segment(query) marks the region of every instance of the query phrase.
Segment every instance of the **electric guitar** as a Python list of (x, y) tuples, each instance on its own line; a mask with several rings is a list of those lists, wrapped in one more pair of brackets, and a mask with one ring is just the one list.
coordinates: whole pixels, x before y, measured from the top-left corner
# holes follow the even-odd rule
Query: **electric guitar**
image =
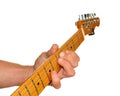
[(72, 36), (59, 48), (57, 52), (56, 52), (48, 58), (48, 60), (41, 65), (25, 82), (19, 87), (18, 88), (14, 93), (9, 96), (39, 96), (41, 92), (45, 89), (46, 86), (50, 84), (51, 80), (51, 71), (55, 70), (55, 71), (59, 72), (60, 68), (61, 68), (58, 63), (57, 65), (57, 60), (59, 57), (59, 53), (66, 50), (70, 50), (75, 51), (84, 40), (85, 39), (85, 35), (94, 35), (94, 33), (95, 27), (100, 25), (100, 19), (95, 15), (97, 14), (94, 13), (90, 14), (84, 14), (80, 16), (79, 15), (79, 20), (75, 23), (78, 29), (76, 33), (72, 34), (74, 35)]

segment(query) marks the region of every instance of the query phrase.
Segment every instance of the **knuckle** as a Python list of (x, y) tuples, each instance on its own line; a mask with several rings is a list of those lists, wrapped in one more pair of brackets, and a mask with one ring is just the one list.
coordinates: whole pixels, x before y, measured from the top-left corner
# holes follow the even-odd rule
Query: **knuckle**
[(46, 52), (44, 52), (39, 56), (43, 56), (41, 57), (45, 56)]
[(74, 68), (78, 66), (78, 62), (74, 64), (73, 65)]
[(78, 55), (78, 63), (80, 61), (80, 57)]
[(70, 72), (67, 74), (71, 77), (75, 75), (75, 71), (74, 70)]

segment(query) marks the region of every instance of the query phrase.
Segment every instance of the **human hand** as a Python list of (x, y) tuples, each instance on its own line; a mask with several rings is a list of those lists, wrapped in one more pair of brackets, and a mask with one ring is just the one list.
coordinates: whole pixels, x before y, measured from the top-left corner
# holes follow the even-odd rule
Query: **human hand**
[[(58, 64), (62, 66), (60, 67), (62, 67), (58, 73), (56, 71), (52, 71), (51, 73), (52, 81), (51, 85), (55, 88), (57, 89), (61, 87), (60, 79), (61, 80), (63, 78), (71, 77), (75, 75), (75, 72), (74, 67), (75, 69), (78, 65), (79, 59), (80, 61), (79, 57), (75, 52), (67, 50), (68, 51), (61, 52), (58, 60)], [(58, 48), (58, 45), (54, 44), (53, 45), (47, 52), (43, 52), (37, 59), (35, 62), (34, 69), (36, 70), (40, 65), (41, 64), (47, 60), (49, 56), (50, 56), (56, 52)]]
[(52, 55), (57, 51), (58, 47), (58, 45), (57, 44), (53, 44), (51, 48), (46, 52), (44, 52), (37, 58), (33, 67), (34, 67), (34, 71), (35, 70), (43, 63)]

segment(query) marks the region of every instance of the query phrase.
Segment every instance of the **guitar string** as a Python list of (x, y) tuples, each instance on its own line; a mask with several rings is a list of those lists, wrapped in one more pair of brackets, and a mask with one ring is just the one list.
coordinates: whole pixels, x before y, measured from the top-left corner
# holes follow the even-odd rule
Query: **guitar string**
[[(78, 39), (78, 38), (80, 38), (80, 37), (76, 36), (77, 38), (78, 39), (77, 42), (78, 42), (78, 47), (80, 44), (79, 44), (78, 40), (80, 40), (80, 39)], [(73, 37), (71, 39), (74, 41), (72, 44), (77, 41), (72, 39)], [(68, 42), (64, 44), (67, 46), (66, 44), (71, 43), (71, 42)], [(63, 49), (67, 47), (63, 46)], [(54, 59), (52, 61), (54, 61)], [(81, 40), (80, 43), (81, 43)], [(29, 85), (30, 85), (31, 83)], [(34, 87), (32, 86), (32, 87)], [(77, 32), (76, 32), (77, 33)], [(76, 39), (76, 38), (75, 38)], [(42, 72), (41, 72), (42, 73)], [(41, 77), (42, 77), (42, 76)], [(44, 77), (44, 76), (43, 76)], [(39, 81), (39, 80), (38, 81)], [(45, 81), (46, 82), (46, 81)], [(49, 82), (50, 82), (50, 81)], [(31, 88), (31, 87), (30, 87)], [(33, 88), (32, 88), (33, 89)], [(44, 88), (43, 89), (44, 89)]]
[[(78, 43), (78, 46), (79, 46), (79, 42), (78, 41), (82, 42), (79, 39), (81, 38), (81, 34), (80, 35), (78, 35), (79, 32), (76, 32), (70, 39), (72, 39), (74, 41), (75, 44)], [(67, 44), (67, 45), (70, 45), (70, 43), (71, 43), (71, 47), (73, 45), (73, 42), (70, 42), (71, 40), (70, 41), (69, 40), (66, 42), (65, 45)], [(31, 87), (33, 90), (34, 86), (32, 86), (33, 84), (31, 83), (31, 80), (30, 83), (26, 84), (28, 86), (31, 84), (30, 88), (29, 88), (29, 91)], [(43, 71), (40, 72), (42, 78), (42, 74), (45, 74)], [(44, 83), (48, 82), (46, 80), (48, 77), (45, 78)], [(66, 49), (66, 46), (63, 46), (63, 50)], [(56, 62), (56, 60), (53, 59), (52, 62)], [(22, 93), (22, 91), (24, 91), (24, 90), (18, 91)], [(37, 82), (40, 82), (39, 78)], [(33, 78), (36, 78), (36, 75)], [(75, 37), (75, 35), (77, 36)], [(79, 36), (79, 37), (78, 36)], [(68, 46), (67, 47), (68, 47)], [(67, 48), (68, 49), (68, 48)], [(43, 76), (44, 77), (44, 76)]]
[[(71, 40), (70, 39), (74, 40), (72, 41), (72, 44), (75, 45), (73, 43), (75, 43), (76, 41), (75, 39), (76, 39), (76, 37), (77, 37), (77, 41), (79, 43), (78, 41), (81, 40), (79, 39), (80, 37), (78, 37), (79, 35), (74, 38), (73, 37), (78, 33), (79, 33), (79, 29), (78, 32), (75, 33), (75, 35), (72, 36), (65, 44), (68, 47), (67, 45), (68, 45), (69, 43), (71, 43), (71, 42), (70, 42)], [(67, 47), (63, 46), (63, 49)], [(30, 84), (27, 84), (27, 85), (30, 85), (32, 83), (30, 82)], [(41, 72), (41, 74), (44, 72)], [(54, 61), (54, 59), (52, 61)], [(46, 81), (43, 81), (46, 82)], [(73, 41), (75, 41), (73, 42)], [(81, 43), (81, 41), (80, 42)], [(79, 46), (79, 44), (78, 45)], [(32, 88), (32, 89), (34, 89)], [(81, 35), (80, 35), (81, 36)], [(70, 40), (70, 41), (69, 41)], [(72, 46), (72, 45), (71, 46)], [(56, 60), (55, 60), (56, 61)], [(47, 74), (47, 73), (46, 73)], [(41, 77), (42, 77), (42, 76)], [(44, 76), (43, 76), (44, 77)], [(34, 77), (35, 78), (35, 77)], [(49, 81), (50, 82), (50, 81)], [(32, 86), (33, 87), (33, 86)], [(21, 91), (22, 92), (22, 91)]]
[[(65, 45), (67, 46), (67, 43), (71, 43), (71, 42), (67, 42)], [(27, 85), (30, 85), (32, 83), (30, 82), (30, 84)], [(81, 38), (77, 36), (78, 38)], [(78, 46), (79, 46), (79, 43)], [(38, 79), (39, 82), (39, 79)], [(26, 93), (26, 91), (25, 92)], [(78, 39), (79, 40), (79, 39)], [(80, 42), (81, 42), (81, 41)], [(64, 47), (63, 47), (64, 48)], [(54, 61), (54, 60), (53, 60)], [(41, 72), (42, 73), (42, 72)], [(42, 77), (42, 76), (41, 76)], [(44, 76), (43, 77), (44, 77)], [(32, 87), (33, 87), (33, 86)], [(32, 88), (33, 89), (33, 88)], [(44, 88), (43, 89), (44, 89)], [(24, 90), (23, 90), (24, 91)], [(32, 92), (33, 93), (33, 92)], [(34, 93), (35, 93), (35, 92)]]

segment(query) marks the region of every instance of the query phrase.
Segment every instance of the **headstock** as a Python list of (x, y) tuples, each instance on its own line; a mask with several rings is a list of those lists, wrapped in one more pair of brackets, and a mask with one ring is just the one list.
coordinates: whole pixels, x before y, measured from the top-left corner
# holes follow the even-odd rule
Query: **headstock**
[(94, 35), (95, 34), (94, 31), (95, 27), (100, 25), (100, 20), (98, 16), (97, 18), (95, 13), (90, 13), (92, 14), (84, 14), (80, 16), (79, 14), (79, 18), (77, 22), (76, 23), (77, 28), (79, 29), (83, 28), (85, 36), (86, 35), (88, 34), (89, 35)]

